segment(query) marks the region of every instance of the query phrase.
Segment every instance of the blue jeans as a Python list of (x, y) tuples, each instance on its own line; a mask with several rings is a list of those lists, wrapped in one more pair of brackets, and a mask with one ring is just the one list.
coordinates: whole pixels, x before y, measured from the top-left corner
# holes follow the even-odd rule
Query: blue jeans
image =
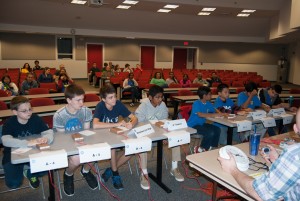
[(220, 128), (214, 125), (205, 123), (201, 126), (199, 125), (192, 127), (196, 129), (198, 134), (203, 136), (203, 138), (200, 146), (206, 150), (210, 149), (210, 147), (218, 147), (218, 144), (220, 136), (220, 132), (221, 132)]
[(267, 128), (267, 129), (269, 136), (275, 136), (276, 134), (275, 128), (277, 127), (279, 129), (278, 134), (285, 133), (287, 132), (287, 128), (283, 125), (282, 124), (282, 120), (276, 120), (276, 127), (271, 127)]
[[(7, 163), (3, 165), (5, 177), (5, 182), (8, 188), (14, 189), (17, 188), (21, 186), (23, 182), (23, 172), (24, 166), (27, 164), (12, 164), (8, 162), (9, 163)], [(28, 170), (28, 176), (31, 177), (41, 177), (46, 174), (48, 173), (46, 172), (41, 172), (32, 174), (31, 175), (30, 170)], [(28, 163), (27, 165), (29, 165)]]

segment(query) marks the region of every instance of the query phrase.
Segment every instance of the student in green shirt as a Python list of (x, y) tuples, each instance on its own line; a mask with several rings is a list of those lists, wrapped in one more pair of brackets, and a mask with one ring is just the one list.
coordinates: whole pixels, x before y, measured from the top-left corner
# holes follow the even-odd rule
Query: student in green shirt
[(154, 84), (159, 86), (163, 88), (167, 88), (168, 86), (168, 85), (165, 80), (161, 77), (161, 73), (160, 72), (156, 72), (153, 78), (151, 79), (150, 84)]

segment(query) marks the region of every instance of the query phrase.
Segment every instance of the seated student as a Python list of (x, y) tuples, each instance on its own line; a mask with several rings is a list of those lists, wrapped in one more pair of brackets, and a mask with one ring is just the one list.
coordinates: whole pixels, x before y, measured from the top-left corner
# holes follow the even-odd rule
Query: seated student
[[(116, 97), (116, 92), (114, 87), (109, 84), (105, 84), (100, 90), (100, 96), (102, 101), (97, 104), (94, 115), (93, 124), (94, 129), (101, 128), (111, 128), (121, 126), (123, 126), (129, 129), (133, 128), (137, 124), (138, 120)], [(121, 178), (118, 171), (118, 168), (128, 161), (132, 157), (126, 156), (122, 152), (122, 156), (117, 157), (116, 149), (111, 149), (111, 167), (106, 169), (102, 175), (102, 179), (106, 182), (112, 177), (113, 185), (116, 189), (120, 190), (124, 189)], [(119, 121), (119, 116), (131, 119), (127, 124), (124, 120)]]
[(38, 81), (34, 80), (34, 74), (32, 73), (28, 73), (26, 78), (22, 83), (20, 93), (23, 95), (28, 95), (29, 93), (29, 89), (33, 88), (37, 88), (39, 87), (37, 82)]
[(130, 64), (125, 64), (125, 69), (124, 67), (123, 72), (126, 72), (131, 73), (134, 71), (130, 68)]
[[(64, 92), (67, 103), (67, 105), (56, 111), (53, 118), (53, 128), (60, 132), (64, 132), (67, 134), (71, 134), (76, 133), (85, 129), (90, 129), (90, 123), (92, 120), (92, 113), (90, 109), (83, 105), (84, 101), (84, 97), (85, 91), (79, 86), (74, 84), (68, 86)], [(74, 196), (74, 172), (79, 168), (80, 164), (80, 160), (78, 155), (68, 156), (68, 168), (65, 169), (63, 178), (64, 180), (64, 193), (68, 196)], [(90, 168), (88, 164), (82, 165), (80, 173), (85, 179), (91, 189), (94, 190), (98, 187), (98, 183), (96, 177), (91, 173)]]
[(64, 92), (67, 87), (72, 84), (73, 84), (73, 80), (70, 79), (67, 74), (63, 73), (59, 75), (58, 83), (58, 87), (57, 87), (59, 92)]
[(169, 76), (166, 80), (166, 82), (168, 86), (172, 83), (178, 84), (179, 83), (175, 76), (174, 77), (174, 72), (170, 71), (169, 74)]
[(132, 103), (130, 103), (131, 108), (133, 106), (134, 106), (135, 101), (136, 99), (139, 103), (140, 95), (137, 81), (134, 79), (134, 75), (133, 73), (129, 73), (129, 74), (128, 78), (124, 80), (123, 85), (123, 92), (129, 91), (130, 93), (131, 91), (131, 95)]
[[(96, 72), (100, 72), (100, 68), (97, 67), (97, 63), (95, 62), (93, 62), (92, 67), (90, 70), (89, 77), (89, 82), (91, 86), (93, 84), (93, 80), (96, 73)], [(96, 81), (96, 86), (98, 83), (98, 81)]]
[[(300, 182), (300, 143), (296, 143), (296, 144), (288, 146), (280, 155), (274, 147), (270, 145), (267, 146), (270, 148), (270, 153), (271, 154), (267, 155), (261, 152), (261, 154), (266, 162), (270, 167), (269, 170), (262, 175), (255, 178), (251, 177), (244, 173), (238, 170), (235, 159), (231, 153), (229, 153), (229, 159), (224, 159), (218, 156), (218, 159), (224, 171), (230, 174), (237, 182), (245, 192), (249, 195), (254, 199), (259, 201), (266, 200), (273, 200), (271, 201), (280, 200), (289, 200), (293, 201), (300, 200), (300, 196), (299, 192), (300, 186), (299, 180)], [(294, 124), (294, 132), (298, 134), (300, 133), (300, 110), (298, 110), (296, 116), (296, 124)]]
[(216, 113), (216, 111), (210, 101), (211, 99), (211, 92), (210, 88), (205, 86), (201, 86), (200, 88), (199, 86), (197, 93), (200, 99), (200, 100), (195, 101), (192, 106), (192, 111), (187, 123), (189, 127), (192, 127), (196, 129), (198, 134), (203, 136), (203, 138), (200, 147), (196, 146), (195, 148), (194, 146), (194, 152), (197, 153), (209, 150), (213, 147), (218, 147), (218, 145), (220, 134), (220, 128), (214, 125), (206, 123), (206, 118), (211, 117), (220, 117), (225, 115), (221, 113)]
[(12, 83), (10, 76), (8, 75), (4, 75), (1, 80), (0, 85), (0, 89), (4, 91), (9, 95), (7, 96), (14, 96), (18, 95), (19, 90), (17, 86), (13, 81)]
[[(31, 174), (30, 169), (24, 170), (23, 169), (26, 164), (18, 164), (16, 165), (11, 163), (11, 148), (15, 148), (35, 146), (37, 144), (46, 143), (50, 144), (53, 140), (53, 131), (48, 128), (47, 126), (39, 116), (35, 114), (32, 114), (32, 110), (31, 105), (29, 101), (26, 97), (21, 96), (17, 96), (12, 99), (10, 104), (10, 108), (14, 115), (5, 121), (3, 128), (3, 133), (2, 140), (4, 147), (4, 155), (2, 163), (4, 168), (5, 176), (5, 182), (8, 187), (14, 189), (20, 187), (22, 184), (23, 179), (23, 175), (28, 178), (30, 186), (35, 189), (39, 187), (39, 180), (37, 177), (47, 174), (43, 172), (39, 173)], [(34, 139), (28, 140), (25, 139), (30, 136), (34, 136)]]
[[(238, 94), (237, 103), (237, 105), (244, 109), (248, 111), (252, 111), (259, 108), (266, 110), (268, 109), (263, 105), (262, 104), (257, 95), (257, 86), (254, 82), (250, 82), (245, 85), (245, 91)], [(260, 124), (256, 124), (257, 129), (256, 127), (257, 132), (261, 134), (261, 137), (262, 139), (266, 131), (262, 123), (258, 123)]]
[[(260, 89), (258, 92), (258, 96), (261, 102), (266, 105), (266, 107), (267, 113), (270, 109), (283, 108), (290, 111), (295, 112), (297, 111), (297, 108), (293, 107), (289, 107), (291, 106), (287, 103), (283, 103), (279, 96), (280, 93), (281, 95), (282, 87), (279, 85), (275, 85), (269, 88)], [(267, 128), (269, 136), (273, 136), (276, 135), (275, 131), (273, 127), (269, 127), (268, 130)], [(280, 120), (276, 120), (276, 124), (278, 128), (281, 123), (280, 122)], [(287, 132), (286, 128), (284, 127), (281, 133), (283, 133)]]
[(198, 73), (197, 76), (193, 81), (193, 83), (198, 83), (203, 85), (204, 86), (208, 86), (209, 84), (206, 80), (202, 78), (202, 73)]
[[(167, 119), (168, 117), (168, 109), (163, 101), (162, 102), (163, 96), (163, 88), (160, 87), (155, 85), (156, 86), (152, 86), (149, 90), (149, 97), (142, 100), (140, 105), (135, 112), (139, 122), (143, 122), (151, 120), (160, 120)], [(180, 182), (184, 181), (184, 177), (181, 174), (179, 170), (177, 165), (178, 161), (181, 161), (180, 146), (177, 146), (172, 148), (172, 169), (170, 173), (171, 175), (175, 177), (176, 180)], [(141, 158), (141, 168), (143, 172), (143, 174), (141, 174), (140, 180), (140, 184), (142, 188), (146, 190), (150, 188), (149, 184), (148, 184), (147, 161), (147, 153), (142, 153), (140, 154)]]
[(116, 73), (122, 72), (120, 68), (119, 64), (116, 64), (114, 68), (113, 72)]
[(25, 63), (22, 68), (21, 71), (21, 73), (27, 73), (32, 72), (32, 68), (31, 70), (29, 63)]
[(160, 72), (156, 72), (153, 78), (151, 79), (150, 84), (154, 84), (164, 88), (167, 88), (168, 86), (165, 80), (161, 77), (161, 73)]
[(110, 82), (110, 77), (113, 77), (114, 75), (114, 73), (109, 65), (107, 65), (103, 70), (101, 77), (101, 79), (103, 80), (103, 84), (104, 83)]
[(50, 72), (50, 68), (49, 67), (45, 67), (44, 72), (41, 74), (40, 75), (38, 79), (38, 82), (41, 83), (49, 83), (54, 82), (53, 76)]
[(212, 86), (213, 83), (222, 83), (221, 79), (217, 76), (216, 72), (212, 72), (212, 74), (211, 78), (207, 78), (208, 83), (209, 81), (209, 86)]
[(183, 77), (182, 81), (181, 79), (180, 82), (181, 86), (184, 88), (190, 87), (191, 83), (191, 82), (187, 74), (184, 74)]
[(33, 67), (33, 71), (38, 70), (42, 70), (43, 68), (39, 65), (39, 61), (37, 60), (35, 61), (34, 62), (35, 66)]

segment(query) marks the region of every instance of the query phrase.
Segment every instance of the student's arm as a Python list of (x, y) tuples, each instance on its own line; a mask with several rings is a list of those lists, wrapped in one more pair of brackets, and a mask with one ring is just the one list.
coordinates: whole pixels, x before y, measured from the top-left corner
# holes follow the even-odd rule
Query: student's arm
[(25, 140), (22, 140), (15, 138), (14, 139), (12, 135), (3, 135), (1, 139), (2, 139), (2, 142), (5, 147), (13, 147), (11, 148), (25, 147), (27, 146), (29, 141)]
[(255, 90), (253, 90), (247, 99), (241, 106), (241, 107), (245, 109), (249, 107), (248, 106), (252, 100), (253, 97), (257, 95), (257, 91)]
[(199, 117), (204, 118), (211, 118), (225, 116), (225, 114), (221, 113), (204, 113), (198, 112), (196, 113)]
[(138, 122), (138, 119), (135, 115), (131, 114), (128, 116), (130, 119), (131, 120), (127, 123), (126, 123), (125, 127), (129, 129), (133, 128)]
[(93, 121), (93, 127), (94, 129), (101, 128), (109, 128), (121, 126), (125, 126), (125, 122), (123, 121), (116, 123), (107, 123), (101, 122), (98, 118), (94, 118)]
[(47, 143), (49, 144), (53, 142), (54, 134), (52, 129), (48, 129), (48, 130), (42, 132), (41, 135), (43, 138), (47, 138)]

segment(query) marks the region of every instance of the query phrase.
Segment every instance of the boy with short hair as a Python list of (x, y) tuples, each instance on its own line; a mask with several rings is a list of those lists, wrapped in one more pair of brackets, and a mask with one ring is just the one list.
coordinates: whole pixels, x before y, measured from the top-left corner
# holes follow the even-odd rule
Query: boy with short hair
[[(81, 87), (73, 84), (68, 86), (65, 91), (65, 97), (68, 104), (55, 112), (53, 119), (53, 128), (60, 132), (64, 132), (68, 134), (76, 133), (85, 129), (89, 129), (92, 118), (92, 113), (90, 109), (83, 105), (84, 101), (84, 96), (85, 92)], [(74, 173), (80, 165), (80, 160), (78, 155), (68, 156), (69, 167), (65, 169), (64, 176), (64, 191), (67, 196), (74, 196)], [(92, 190), (96, 189), (98, 186), (97, 178), (91, 173), (89, 165), (85, 164), (82, 167), (80, 172), (87, 182), (89, 186)]]
[[(93, 124), (94, 129), (101, 128), (111, 128), (121, 126), (123, 126), (129, 129), (133, 128), (138, 122), (137, 118), (128, 110), (124, 104), (117, 100), (115, 88), (110, 84), (105, 84), (100, 90), (100, 96), (103, 100), (97, 104), (94, 115)], [(120, 190), (124, 189), (121, 178), (118, 171), (118, 168), (128, 161), (132, 157), (123, 155), (117, 158), (116, 153), (116, 149), (111, 149), (111, 167), (106, 169), (102, 176), (102, 178), (106, 183), (110, 177), (112, 177), (113, 185), (116, 189)], [(119, 116), (131, 119), (127, 124), (124, 120), (119, 121)]]
[(211, 149), (213, 147), (218, 147), (218, 145), (220, 134), (220, 128), (214, 125), (206, 123), (206, 118), (213, 117), (220, 117), (225, 115), (221, 113), (216, 113), (216, 111), (210, 101), (211, 99), (211, 92), (210, 88), (205, 86), (201, 86), (200, 88), (199, 86), (197, 93), (200, 99), (194, 102), (192, 108), (191, 114), (189, 119), (187, 123), (189, 127), (192, 127), (196, 129), (198, 134), (203, 136), (203, 138), (200, 147), (197, 146), (193, 148), (195, 153), (203, 152), (203, 151)]
[[(53, 140), (53, 131), (47, 127), (47, 126), (40, 117), (35, 114), (32, 114), (32, 110), (31, 105), (29, 101), (26, 97), (21, 96), (17, 96), (11, 100), (10, 107), (14, 115), (5, 121), (3, 128), (3, 133), (2, 140), (4, 147), (4, 155), (2, 163), (4, 168), (5, 176), (5, 182), (8, 187), (13, 189), (21, 186), (23, 179), (23, 175), (29, 179), (29, 183), (31, 187), (35, 189), (39, 187), (39, 183), (38, 177), (43, 176), (45, 173), (39, 173), (31, 174), (30, 169), (22, 171), (25, 164), (19, 164), (15, 165), (11, 163), (11, 148), (27, 147), (34, 146), (37, 144), (47, 143), (50, 144)], [(31, 136), (31, 140), (27, 139)], [(41, 134), (40, 138), (38, 134)]]
[[(149, 90), (149, 97), (142, 100), (140, 105), (137, 109), (135, 113), (137, 117), (139, 122), (143, 122), (151, 120), (160, 120), (167, 119), (168, 117), (168, 109), (163, 101), (162, 102), (163, 96), (163, 88), (159, 86), (155, 85), (156, 86), (152, 86)], [(181, 161), (180, 149), (180, 145), (172, 148), (172, 166), (171, 175), (174, 176), (177, 181), (182, 182), (184, 181), (184, 177), (181, 174), (179, 170), (177, 165), (178, 161)], [(147, 152), (140, 154), (141, 160), (141, 168), (143, 172), (143, 174), (141, 174), (140, 183), (141, 187), (146, 190), (150, 188), (148, 181), (147, 164)]]

